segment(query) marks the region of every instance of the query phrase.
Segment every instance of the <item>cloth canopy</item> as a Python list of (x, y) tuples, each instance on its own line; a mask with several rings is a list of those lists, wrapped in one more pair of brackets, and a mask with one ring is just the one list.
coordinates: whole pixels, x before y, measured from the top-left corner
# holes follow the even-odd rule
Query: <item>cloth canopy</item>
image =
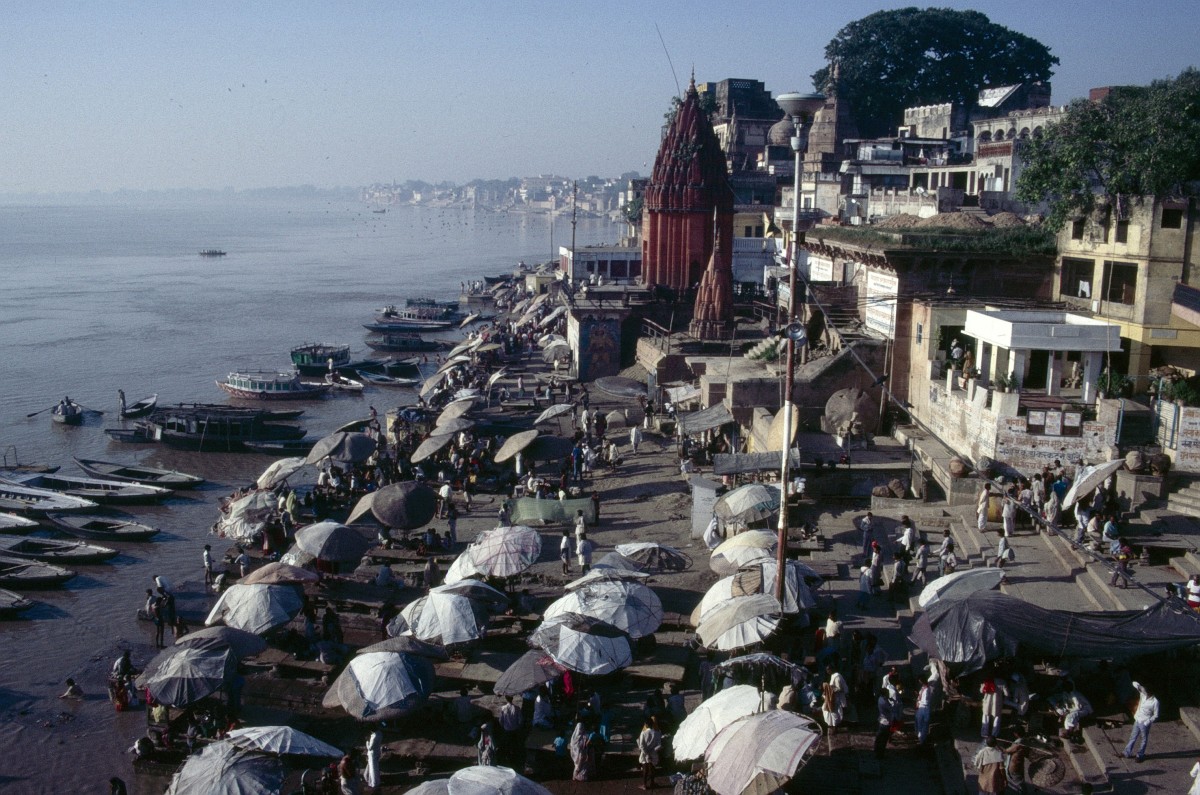
[(662, 624), (663, 610), (659, 597), (648, 587), (640, 583), (619, 581), (593, 583), (577, 590), (570, 591), (547, 607), (543, 617), (549, 622), (562, 613), (575, 613), (594, 617), (613, 625), (635, 639), (650, 635)]
[[(776, 470), (781, 467), (781, 450), (771, 452), (747, 453), (718, 453), (713, 456), (713, 475), (727, 475)], [(789, 466), (794, 471), (798, 471), (801, 464), (800, 451), (794, 448), (790, 451)]]
[(306, 733), (287, 726), (270, 725), (244, 727), (230, 731), (226, 738), (230, 743), (239, 747), (281, 755), (314, 756), (338, 759), (344, 754), (340, 749)]
[(181, 768), (173, 777), (166, 791), (170, 795), (273, 795), (280, 792), (285, 778), (285, 769), (278, 757), (259, 751), (240, 748), (225, 739), (203, 746), (199, 752), (188, 757)]
[(676, 404), (699, 398), (701, 393), (699, 387), (692, 385), (682, 385), (684, 386), (670, 387), (664, 390), (669, 401)]
[(328, 708), (340, 706), (357, 719), (371, 721), (390, 720), (406, 714), (424, 702), (431, 693), (435, 670), (429, 661), (418, 656), (392, 652), (374, 652), (354, 656), (323, 698), (322, 705)]
[(734, 422), (734, 417), (726, 406), (722, 403), (700, 411), (678, 416), (678, 426), (683, 434), (696, 434), (723, 426), (728, 423)]
[(735, 685), (719, 692), (701, 703), (678, 727), (672, 739), (672, 746), (676, 760), (700, 759), (709, 744), (722, 729), (736, 720), (775, 707), (776, 696), (771, 693), (760, 693), (757, 687), (749, 685)]
[(721, 730), (706, 749), (705, 758), (708, 764), (708, 786), (718, 795), (755, 795), (780, 790), (814, 751), (821, 736), (821, 728), (810, 719), (784, 710), (772, 710), (738, 720)]
[(919, 618), (910, 636), (911, 640), (929, 655), (959, 668), (965, 673), (981, 669), (988, 661), (1016, 654), (1019, 647), (1049, 655), (1090, 659), (1125, 659), (1194, 645), (1200, 633), (1200, 618), (1177, 599), (1164, 600), (1143, 611), (1095, 612), (1077, 613), (1045, 609), (996, 591), (978, 591), (961, 598), (937, 601)]
[(303, 606), (303, 597), (297, 588), (291, 585), (249, 584), (238, 583), (229, 587), (220, 597), (205, 620), (207, 627), (222, 622), (227, 626), (256, 634), (260, 634), (287, 623), (298, 614)]

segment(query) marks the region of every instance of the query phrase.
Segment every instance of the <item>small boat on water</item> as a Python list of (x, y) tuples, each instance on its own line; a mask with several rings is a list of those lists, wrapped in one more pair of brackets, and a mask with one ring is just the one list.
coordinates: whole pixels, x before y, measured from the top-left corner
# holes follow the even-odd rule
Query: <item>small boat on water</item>
[(115, 440), (126, 442), (158, 442), (177, 449), (223, 452), (243, 451), (245, 442), (277, 441), (303, 438), (306, 432), (304, 428), (273, 421), (298, 417), (304, 410), (276, 411), (253, 407), (218, 404), (179, 404), (168, 408), (159, 407), (147, 418), (139, 421), (136, 429), (106, 429), (106, 433)]
[(145, 504), (158, 502), (173, 493), (168, 489), (132, 482), (99, 479), (75, 475), (30, 473), (8, 477), (6, 481), (17, 485), (50, 490), (104, 504)]
[(343, 345), (320, 343), (307, 343), (291, 350), (290, 354), (291, 360), (297, 371), (304, 375), (320, 375), (330, 371), (334, 371), (349, 364), (351, 360), (350, 349), (348, 345)]
[(410, 388), (422, 383), (422, 379), (418, 378), (405, 378), (374, 374), (360, 371), (358, 375), (366, 383), (373, 386), (393, 388)]
[(327, 386), (335, 391), (354, 392), (362, 392), (364, 388), (364, 382), (347, 377), (335, 371), (331, 373), (326, 373), (323, 381), (319, 382), (302, 381), (301, 383), (308, 386)]
[(227, 252), (223, 250), (210, 248), (211, 249), (203, 249), (199, 251), (199, 255), (203, 257), (220, 257), (225, 256)]
[(104, 429), (105, 434), (115, 441), (125, 443), (136, 443), (141, 444), (148, 443), (152, 443), (156, 441), (151, 430), (143, 426), (139, 426), (134, 428), (108, 428)]
[(0, 536), (0, 555), (67, 565), (83, 565), (97, 563), (110, 559), (119, 554), (118, 550), (80, 541), (66, 541), (51, 539), (27, 537)]
[(160, 533), (159, 529), (143, 524), (115, 517), (81, 514), (47, 514), (45, 518), (56, 528), (73, 536), (95, 540), (106, 541), (136, 542), (147, 541)]
[(145, 484), (175, 490), (195, 488), (205, 482), (204, 478), (179, 471), (162, 469), (147, 466), (129, 465), (92, 459), (82, 459), (75, 457), (75, 462), (84, 472), (93, 477), (112, 480)]
[(34, 606), (34, 602), (11, 591), (0, 589), (0, 619), (9, 619), (17, 617), (19, 614)]
[(317, 398), (322, 396), (332, 388), (330, 384), (306, 384), (301, 381), (298, 373), (283, 373), (271, 371), (230, 372), (225, 381), (217, 380), (216, 385), (235, 398), (267, 400), (301, 400)]
[(291, 456), (309, 453), (319, 439), (300, 438), (299, 439), (261, 440), (243, 442), (243, 446), (246, 450), (262, 454), (284, 456)]
[(10, 513), (0, 513), (0, 533), (17, 534), (22, 534), (31, 532), (39, 527), (39, 523), (31, 519)]
[(380, 333), (367, 336), (364, 341), (372, 349), (385, 352), (402, 353), (411, 353), (426, 352), (438, 350), (442, 347), (441, 343), (431, 340), (425, 340), (418, 334), (412, 331), (402, 331), (386, 330)]
[(123, 418), (130, 419), (143, 417), (148, 415), (156, 408), (158, 396), (157, 393), (142, 399), (129, 406), (125, 405), (125, 398), (123, 390), (118, 390), (119, 400), (119, 416)]
[(67, 398), (62, 401), (53, 408), (51, 415), (52, 420), (57, 423), (67, 425), (77, 426), (82, 424), (84, 412), (83, 407)]
[(21, 463), (15, 445), (8, 445), (5, 449), (3, 455), (0, 459), (0, 477), (9, 472), (56, 472), (60, 466), (40, 463)]
[(14, 557), (0, 556), (0, 588), (11, 588), (19, 590), (58, 587), (76, 576), (76, 572), (55, 565)]
[(4, 479), (0, 479), (0, 511), (12, 512), (35, 516), (53, 512), (80, 512), (97, 508), (98, 504), (90, 500), (68, 495), (59, 491), (20, 485)]

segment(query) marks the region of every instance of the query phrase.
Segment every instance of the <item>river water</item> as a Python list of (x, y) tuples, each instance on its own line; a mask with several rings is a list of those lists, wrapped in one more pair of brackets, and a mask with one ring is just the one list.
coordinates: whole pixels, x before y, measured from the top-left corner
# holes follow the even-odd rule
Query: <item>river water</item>
[[(361, 324), (370, 321), (373, 309), (412, 296), (457, 297), (460, 282), (511, 271), (517, 261), (545, 261), (553, 248), (548, 217), (401, 206), (379, 215), (364, 204), (315, 198), (253, 201), (231, 196), (230, 201), (98, 203), (0, 207), (0, 446), (11, 459), (59, 464), (65, 472), (77, 472), (72, 456), (178, 468), (209, 478), (209, 486), (130, 513), (164, 531), (154, 542), (122, 545), (121, 555), (106, 564), (86, 567), (64, 590), (29, 593), (40, 603), (21, 619), (0, 625), (0, 792), (101, 792), (112, 774), (121, 776), (139, 792), (126, 750), (145, 727), (141, 712), (115, 714), (105, 695), (105, 674), (121, 648), (130, 648), (138, 665), (154, 655), (151, 628), (133, 617), (156, 573), (172, 579), (185, 602), (200, 576), (202, 544), (212, 540), (217, 553), (226, 545), (208, 535), (221, 496), (252, 480), (272, 460), (266, 456), (193, 453), (109, 441), (102, 428), (116, 425), (116, 393), (123, 388), (130, 402), (156, 392), (161, 402), (225, 402), (214, 381), (236, 368), (290, 368), (289, 349), (305, 342), (338, 342), (366, 355)], [(320, 436), (345, 422), (416, 399), (407, 391), (368, 389), (364, 394), (293, 404), (307, 410), (300, 424)], [(47, 412), (26, 418), (65, 396), (106, 414), (90, 414), (81, 428), (54, 426)], [(577, 246), (617, 241), (617, 224), (584, 219), (577, 226)], [(66, 677), (75, 677), (88, 697), (81, 704), (59, 702)], [(569, 217), (554, 222), (553, 246), (569, 244)], [(226, 257), (200, 258), (198, 250), (221, 247)]]

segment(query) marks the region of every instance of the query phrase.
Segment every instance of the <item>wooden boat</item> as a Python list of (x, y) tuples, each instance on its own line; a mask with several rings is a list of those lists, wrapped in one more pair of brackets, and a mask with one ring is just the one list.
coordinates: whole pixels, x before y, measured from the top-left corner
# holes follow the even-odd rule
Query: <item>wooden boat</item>
[(226, 452), (243, 451), (245, 442), (268, 442), (303, 438), (306, 432), (304, 428), (288, 424), (275, 423), (269, 420), (297, 417), (302, 411), (268, 411), (256, 407), (204, 404), (180, 404), (169, 408), (159, 408), (148, 418), (139, 422), (138, 440), (159, 442), (178, 449)]
[(432, 331), (443, 331), (451, 328), (458, 322), (454, 320), (445, 320), (414, 318), (396, 318), (385, 321), (377, 321), (363, 325), (365, 329), (375, 332)]
[(51, 415), (53, 421), (60, 424), (76, 426), (81, 425), (83, 420), (84, 410), (81, 406), (73, 401), (65, 399), (53, 408)]
[(301, 438), (299, 439), (260, 440), (243, 442), (243, 447), (249, 451), (263, 454), (283, 456), (292, 456), (300, 454), (305, 454), (311, 450), (319, 439), (311, 439)]
[(151, 485), (173, 490), (189, 489), (197, 487), (205, 482), (204, 478), (179, 471), (161, 469), (145, 466), (129, 465), (92, 459), (82, 459), (75, 457), (75, 462), (87, 474), (97, 478)]
[(157, 393), (142, 399), (129, 406), (123, 406), (123, 392), (121, 395), (123, 407), (119, 411), (119, 416), (123, 418), (130, 419), (143, 417), (148, 415), (156, 408), (158, 396)]
[(135, 542), (148, 541), (161, 531), (147, 525), (115, 517), (83, 514), (46, 514), (45, 519), (58, 529), (77, 537), (110, 542), (114, 541)]
[(338, 372), (326, 373), (323, 381), (319, 382), (302, 381), (301, 383), (307, 386), (326, 386), (335, 391), (354, 392), (361, 392), (364, 388), (364, 382), (347, 377)]
[(104, 504), (147, 504), (157, 502), (172, 494), (169, 489), (129, 482), (99, 479), (74, 475), (29, 473), (6, 478), (8, 482), (24, 486), (52, 490), (68, 495)]
[(80, 512), (98, 508), (98, 504), (90, 500), (72, 496), (53, 490), (18, 485), (8, 480), (0, 479), (0, 510), (35, 516), (53, 512)]
[(9, 619), (17, 617), (19, 614), (34, 606), (34, 602), (19, 595), (11, 591), (0, 589), (0, 619)]
[(115, 441), (126, 443), (152, 443), (156, 441), (150, 429), (140, 425), (134, 428), (108, 428), (104, 429), (105, 434)]
[(442, 348), (441, 343), (430, 340), (425, 340), (417, 333), (410, 331), (399, 331), (390, 330), (374, 335), (368, 335), (364, 341), (371, 349), (387, 352), (409, 353), (434, 351)]
[(226, 254), (225, 250), (215, 249), (203, 249), (199, 251), (199, 255), (203, 257), (218, 257), (225, 256)]
[(9, 513), (0, 513), (0, 533), (17, 534), (23, 534), (31, 532), (39, 527), (38, 522), (28, 518)]
[(267, 371), (230, 372), (225, 381), (217, 380), (217, 386), (236, 398), (266, 400), (303, 400), (321, 397), (332, 388), (329, 384), (307, 384), (300, 381), (299, 374)]
[(83, 565), (102, 562), (116, 556), (120, 552), (111, 548), (78, 541), (64, 541), (52, 539), (26, 537), (0, 536), (0, 555), (67, 565)]
[(5, 449), (3, 455), (0, 459), (0, 476), (7, 472), (56, 472), (60, 467), (56, 465), (29, 462), (25, 463), (20, 462), (18, 453), (15, 445), (8, 445)]
[(291, 360), (297, 371), (304, 375), (321, 375), (330, 371), (334, 371), (349, 364), (351, 359), (350, 349), (348, 345), (342, 345), (318, 343), (307, 343), (290, 351)]
[(403, 378), (369, 373), (360, 371), (358, 374), (363, 381), (372, 386), (397, 388), (410, 388), (422, 383), (422, 379), (418, 378)]
[(0, 556), (0, 588), (12, 588), (17, 590), (58, 587), (77, 575), (75, 572), (55, 565), (13, 557)]

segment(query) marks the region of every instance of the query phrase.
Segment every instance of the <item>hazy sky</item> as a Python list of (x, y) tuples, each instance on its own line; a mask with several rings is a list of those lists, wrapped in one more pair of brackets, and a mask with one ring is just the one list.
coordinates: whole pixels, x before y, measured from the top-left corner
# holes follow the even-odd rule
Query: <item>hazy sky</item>
[[(763, 80), (770, 91), (811, 90), (810, 74), (821, 65), (823, 48), (841, 26), (877, 10), (913, 4), (900, 2), (645, 2), (495, 2), (207, 2), (6, 2), (0, 20), (0, 192), (287, 186), (353, 186), (394, 179), (461, 180), (553, 173), (578, 177), (650, 170), (663, 117), (676, 88), (656, 23), (683, 86), (694, 64), (698, 82), (734, 77)], [(1194, 65), (1200, 24), (1195, 0), (1154, 0), (1145, 4), (1107, 0), (1001, 0), (989, 3), (942, 0), (939, 5), (982, 10), (995, 22), (1041, 40), (1063, 61), (1052, 82), (1057, 105), (1100, 85), (1148, 82)]]

